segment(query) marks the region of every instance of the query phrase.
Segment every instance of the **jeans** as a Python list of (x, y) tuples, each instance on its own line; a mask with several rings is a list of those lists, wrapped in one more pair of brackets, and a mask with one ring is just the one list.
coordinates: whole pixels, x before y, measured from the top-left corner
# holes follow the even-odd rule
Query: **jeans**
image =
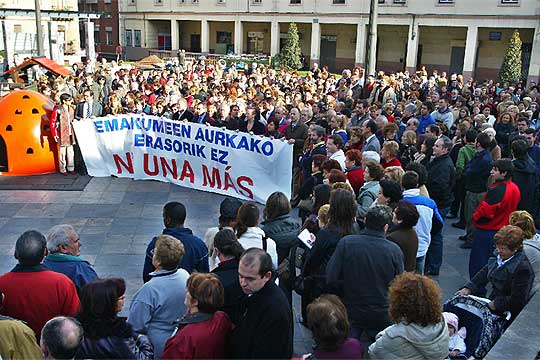
[(493, 238), (497, 231), (491, 230), (476, 229), (475, 233), (475, 237), (473, 242), (469, 260), (469, 275), (471, 280), (488, 262), (488, 259), (492, 256), (495, 248), (495, 245), (493, 241)]
[(424, 273), (425, 260), (426, 256), (421, 256), (423, 257), (417, 257), (416, 260), (416, 272), (421, 275), (425, 274)]
[[(442, 264), (443, 256), (443, 240), (442, 227), (437, 233), (432, 236), (431, 241), (426, 254), (425, 266), (425, 270), (435, 275), (439, 274), (440, 268)], [(439, 212), (444, 221), (451, 208), (447, 207), (445, 208), (439, 209)]]

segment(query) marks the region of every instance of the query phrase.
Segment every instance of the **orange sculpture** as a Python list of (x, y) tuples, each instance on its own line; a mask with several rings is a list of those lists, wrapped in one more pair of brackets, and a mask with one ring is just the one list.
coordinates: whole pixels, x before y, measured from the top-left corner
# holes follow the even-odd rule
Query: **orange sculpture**
[(12, 92), (0, 99), (0, 175), (5, 176), (20, 175), (32, 175), (52, 173), (57, 172), (57, 146), (51, 134), (49, 123), (49, 117), (54, 106), (53, 100), (37, 92), (26, 90)]

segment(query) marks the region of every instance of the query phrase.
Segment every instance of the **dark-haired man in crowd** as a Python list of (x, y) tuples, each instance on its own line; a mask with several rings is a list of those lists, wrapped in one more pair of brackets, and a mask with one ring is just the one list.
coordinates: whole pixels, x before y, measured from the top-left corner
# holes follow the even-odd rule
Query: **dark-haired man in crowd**
[(368, 209), (365, 219), (365, 228), (360, 234), (347, 236), (341, 239), (327, 266), (326, 272), (328, 285), (343, 280), (343, 298), (351, 323), (353, 337), (360, 339), (364, 331), (373, 342), (377, 333), (391, 324), (388, 313), (388, 287), (393, 279), (404, 271), (403, 253), (397, 244), (386, 239), (385, 235), (392, 220), (393, 214), (390, 207), (383, 205), (378, 205)]
[(511, 159), (501, 159), (494, 162), (490, 173), (495, 183), (489, 189), (476, 209), (472, 218), (475, 228), (475, 233), (469, 260), (469, 275), (471, 279), (487, 264), (495, 249), (493, 238), (498, 230), (504, 226), (509, 224), (509, 218), (511, 213), (516, 210), (521, 197), (520, 190), (512, 180), (513, 172), (513, 167)]
[(362, 132), (365, 138), (365, 144), (363, 148), (362, 147), (362, 152), (370, 151), (374, 151), (380, 154), (381, 146), (379, 140), (376, 135), (378, 128), (377, 123), (372, 120), (364, 122), (362, 128)]
[[(184, 269), (190, 273), (194, 271), (203, 272), (209, 272), (208, 254), (208, 250), (204, 242), (198, 237), (194, 235), (191, 229), (184, 227), (185, 220), (187, 215), (185, 206), (178, 202), (168, 202), (163, 209), (163, 220), (165, 227), (162, 234), (172, 236), (179, 240), (184, 246), (185, 254), (179, 265), (179, 267)], [(154, 267), (152, 262), (155, 245), (158, 237), (154, 237), (147, 247), (143, 273), (143, 280), (145, 283), (151, 279), (150, 273), (154, 271)]]
[(244, 359), (290, 359), (292, 355), (293, 343), (292, 315), (288, 301), (284, 293), (272, 280), (272, 261), (269, 255), (264, 250), (257, 248), (249, 248), (242, 254), (239, 264), (238, 272), (240, 286), (245, 294), (239, 306), (237, 323), (231, 339), (233, 358)]
[[(427, 164), (428, 178), (427, 188), (431, 197), (437, 205), (438, 210), (444, 222), (454, 198), (453, 190), (455, 183), (455, 170), (453, 162), (449, 154), (453, 144), (451, 139), (443, 135), (436, 140), (433, 149), (433, 159)], [(426, 257), (425, 269), (427, 275), (438, 275), (443, 259), (443, 240), (442, 229), (433, 233)]]
[(464, 249), (471, 249), (475, 230), (472, 219), (473, 214), (476, 209), (482, 200), (488, 188), (488, 180), (492, 166), (492, 157), (489, 148), (491, 140), (486, 133), (481, 133), (477, 136), (476, 143), (476, 153), (472, 160), (467, 163), (465, 167), (464, 174), (466, 195), (465, 196), (465, 212), (466, 234), (459, 239), (466, 241), (460, 247)]

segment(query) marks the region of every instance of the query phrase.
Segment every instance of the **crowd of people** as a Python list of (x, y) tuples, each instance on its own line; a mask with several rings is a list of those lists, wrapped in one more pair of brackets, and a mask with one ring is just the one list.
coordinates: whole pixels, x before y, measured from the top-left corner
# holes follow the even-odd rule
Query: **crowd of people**
[[(482, 296), (493, 315), (511, 314), (510, 324), (540, 286), (540, 146), (540, 88), (535, 84), (467, 81), (455, 74), (420, 72), (366, 75), (360, 67), (335, 75), (316, 65), (304, 75), (255, 64), (245, 67), (210, 64), (203, 59), (190, 63), (169, 62), (163, 69), (143, 71), (121, 62), (93, 64), (74, 68), (74, 74), (65, 78), (41, 78), (37, 89), (57, 101), (51, 128), (59, 146), (61, 173), (86, 171), (70, 123), (103, 115), (143, 112), (177, 121), (188, 121), (284, 140), (293, 145), (292, 199), (278, 190), (268, 198), (262, 213), (256, 204), (226, 197), (213, 226), (201, 238), (184, 226), (188, 210), (176, 201), (163, 206), (164, 231), (148, 244), (142, 277), (145, 283), (132, 299), (127, 319), (118, 315), (124, 306), (126, 283), (122, 278), (99, 278), (91, 265), (80, 257), (80, 237), (70, 225), (55, 225), (46, 236), (34, 231), (25, 232), (17, 241), (14, 253), (19, 265), (0, 278), (2, 304), (0, 326), (20, 335), (0, 341), (0, 355), (10, 343), (23, 357), (78, 358), (291, 358), (293, 354), (292, 293), (301, 294), (302, 323), (313, 331), (315, 345), (311, 358), (436, 359), (461, 357), (467, 349), (457, 315), (442, 311), (440, 288), (431, 277), (438, 277), (443, 260), (443, 241), (459, 241), (442, 237), (446, 219), (456, 218), (452, 226), (464, 230), (461, 247), (469, 250), (469, 280), (456, 294)], [(299, 233), (309, 233), (310, 242), (299, 241)]]

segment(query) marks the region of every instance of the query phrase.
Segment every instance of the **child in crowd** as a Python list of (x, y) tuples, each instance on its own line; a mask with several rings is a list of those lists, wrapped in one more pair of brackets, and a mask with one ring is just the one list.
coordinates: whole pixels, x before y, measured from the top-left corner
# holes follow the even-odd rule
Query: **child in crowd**
[(449, 335), (449, 358), (452, 359), (466, 358), (461, 354), (465, 353), (466, 349), (465, 339), (466, 337), (466, 328), (464, 327), (458, 330), (458, 326), (459, 320), (458, 316), (453, 313), (447, 312), (443, 312), (443, 315), (448, 327)]

